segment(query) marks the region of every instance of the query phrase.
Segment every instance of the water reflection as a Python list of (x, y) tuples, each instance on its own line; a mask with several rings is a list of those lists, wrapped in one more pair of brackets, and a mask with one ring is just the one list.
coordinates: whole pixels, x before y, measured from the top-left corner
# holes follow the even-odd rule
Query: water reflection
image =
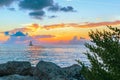
[(75, 47), (71, 46), (73, 47), (68, 46), (58, 47), (49, 47), (33, 46), (4, 46), (6, 47), (2, 46), (0, 49), (0, 63), (1, 63), (9, 61), (17, 60), (18, 61), (29, 61), (33, 64), (31, 65), (35, 65), (41, 60), (53, 62), (62, 67), (69, 66), (78, 62), (74, 61), (77, 59), (80, 59), (82, 61), (87, 61), (86, 56), (81, 53), (85, 52), (86, 49), (82, 46)]
[(28, 46), (27, 49), (27, 53), (28, 53), (27, 57), (32, 64), (33, 65), (37, 64), (37, 62), (41, 59), (41, 55), (43, 47), (39, 46)]
[(43, 47), (39, 46), (29, 46), (28, 45), (27, 50), (29, 53), (33, 53), (37, 54), (42, 51)]

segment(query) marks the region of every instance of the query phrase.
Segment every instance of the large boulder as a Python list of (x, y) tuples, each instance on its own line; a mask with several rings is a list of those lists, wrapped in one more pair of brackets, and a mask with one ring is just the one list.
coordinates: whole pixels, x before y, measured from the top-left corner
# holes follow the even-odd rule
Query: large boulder
[(37, 67), (32, 67), (30, 63), (31, 62), (21, 61), (10, 61), (4, 64), (0, 64), (0, 80), (84, 80), (84, 79), (80, 72), (81, 68), (79, 65), (75, 64), (69, 67), (62, 68), (51, 62), (40, 61), (36, 66)]
[(15, 74), (16, 75), (12, 75), (0, 77), (0, 80), (41, 80), (39, 78), (35, 77), (27, 76), (23, 76)]
[(63, 70), (65, 74), (65, 76), (71, 80), (75, 79), (78, 80), (83, 80), (83, 77), (80, 72), (81, 70), (81, 66), (77, 64), (76, 64), (72, 65), (73, 66), (63, 68)]
[(0, 64), (0, 76), (9, 75), (10, 73), (8, 70), (6, 62), (5, 64)]
[(55, 64), (51, 62), (48, 62), (40, 61), (37, 65), (35, 70), (33, 74), (34, 76), (38, 76), (41, 80), (58, 80), (55, 78), (59, 78), (59, 80), (65, 80), (64, 74), (61, 68)]
[(8, 75), (15, 74), (25, 75), (29, 75), (30, 73), (31, 66), (30, 62), (22, 61), (10, 61), (4, 64), (0, 64), (0, 76)]
[(30, 76), (34, 76), (34, 72), (36, 69), (37, 68), (32, 66), (30, 70)]

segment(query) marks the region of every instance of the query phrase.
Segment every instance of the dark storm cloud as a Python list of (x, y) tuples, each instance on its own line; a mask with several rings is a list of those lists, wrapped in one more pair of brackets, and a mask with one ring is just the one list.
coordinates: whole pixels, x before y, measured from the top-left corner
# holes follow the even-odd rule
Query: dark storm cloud
[(11, 5), (15, 0), (0, 0), (0, 7), (7, 6)]
[(45, 14), (45, 12), (43, 11), (33, 11), (35, 12), (30, 12), (29, 14), (30, 16), (35, 18), (38, 19), (42, 19)]
[(41, 10), (46, 7), (54, 5), (53, 4), (53, 0), (21, 0), (19, 4), (20, 8), (30, 10)]

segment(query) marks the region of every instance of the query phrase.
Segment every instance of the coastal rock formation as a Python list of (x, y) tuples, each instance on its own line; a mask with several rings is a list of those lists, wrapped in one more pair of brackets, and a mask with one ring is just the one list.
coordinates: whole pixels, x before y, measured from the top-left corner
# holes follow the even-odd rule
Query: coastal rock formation
[(33, 75), (36, 76), (38, 76), (40, 79), (45, 80), (53, 80), (54, 77), (64, 77), (63, 74), (63, 72), (61, 68), (55, 64), (51, 62), (40, 61), (36, 66), (36, 68)]
[(62, 69), (67, 77), (68, 78), (71, 80), (72, 79), (79, 80), (83, 80), (84, 79), (80, 72), (81, 71), (81, 67), (77, 64), (74, 64), (74, 65), (67, 67), (66, 67)]
[(32, 67), (30, 63), (31, 62), (21, 61), (9, 61), (9, 62), (2, 64), (0, 64), (0, 80), (84, 80), (83, 76), (80, 73), (81, 67), (79, 65), (75, 64), (69, 67), (62, 68), (59, 66), (51, 62), (40, 61), (36, 66), (37, 67)]
[(10, 61), (6, 63), (0, 65), (0, 76), (9, 75), (14, 74), (25, 75), (29, 75), (30, 72), (29, 72), (31, 68), (31, 66), (30, 62), (22, 61)]
[(39, 78), (30, 76), (23, 76), (15, 74), (16, 75), (11, 75), (0, 77), (0, 80), (41, 80)]

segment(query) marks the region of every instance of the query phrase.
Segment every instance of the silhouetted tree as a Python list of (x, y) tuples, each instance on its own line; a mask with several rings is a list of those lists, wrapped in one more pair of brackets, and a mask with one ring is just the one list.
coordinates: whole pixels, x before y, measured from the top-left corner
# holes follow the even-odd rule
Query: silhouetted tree
[(120, 29), (111, 27), (112, 26), (108, 26), (108, 27), (110, 30), (111, 31), (107, 31), (105, 30), (101, 32), (97, 30), (95, 32), (93, 31), (90, 32), (89, 35), (92, 40), (91, 41), (95, 44), (91, 44), (87, 43), (84, 45), (90, 50), (85, 53), (85, 56), (86, 54), (91, 64), (89, 67), (85, 66), (83, 62), (78, 61), (82, 66), (81, 74), (82, 72), (82, 74), (85, 78), (85, 80), (120, 80)]

